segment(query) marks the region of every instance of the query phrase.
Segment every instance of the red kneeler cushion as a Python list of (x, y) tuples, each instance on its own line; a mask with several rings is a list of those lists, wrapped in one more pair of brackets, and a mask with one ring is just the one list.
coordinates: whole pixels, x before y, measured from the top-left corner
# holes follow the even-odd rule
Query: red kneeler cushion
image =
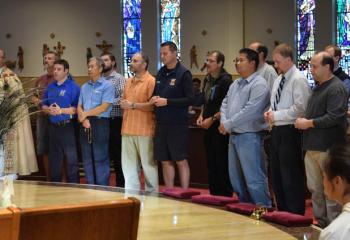
[(176, 198), (183, 199), (188, 199), (195, 195), (199, 195), (200, 193), (201, 192), (197, 191), (187, 189), (187, 190), (182, 189), (178, 189), (172, 188), (174, 189), (166, 189), (161, 193), (164, 195)]
[(313, 220), (312, 218), (306, 217), (305, 216), (287, 212), (281, 211), (276, 211), (272, 212), (268, 212), (263, 215), (262, 218), (267, 221), (283, 225), (289, 227), (304, 227), (309, 226), (312, 224)]
[(212, 195), (206, 194), (202, 194), (200, 195), (196, 195), (191, 197), (192, 202), (206, 204), (221, 206), (223, 206), (230, 203), (236, 203), (238, 202), (238, 198), (237, 197), (231, 198), (233, 197), (219, 196)]
[(255, 208), (257, 208), (257, 206), (253, 204), (249, 203), (231, 203), (226, 205), (226, 209), (230, 211), (246, 215), (251, 215)]

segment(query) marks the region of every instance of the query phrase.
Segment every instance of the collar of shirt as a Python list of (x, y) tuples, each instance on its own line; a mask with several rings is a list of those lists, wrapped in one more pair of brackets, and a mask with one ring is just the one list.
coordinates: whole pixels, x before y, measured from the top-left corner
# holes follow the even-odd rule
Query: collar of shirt
[(239, 84), (245, 83), (249, 83), (254, 79), (257, 74), (257, 72), (255, 72), (252, 74), (247, 78), (246, 79), (241, 77), (238, 81)]
[(297, 69), (295, 65), (293, 65), (285, 74), (281, 76), (281, 80), (282, 79), (284, 75), (285, 79), (285, 81), (286, 81), (291, 78), (291, 77), (296, 69)]
[(258, 69), (256, 72), (257, 74), (261, 75), (261, 73), (263, 73), (267, 67), (268, 65), (266, 62), (259, 68)]
[(347, 211), (345, 212), (350, 212), (350, 202), (349, 202), (347, 203), (343, 206), (343, 207), (342, 211), (344, 212)]
[(0, 75), (1, 75), (5, 68), (6, 67), (1, 67), (0, 70)]
[(143, 75), (140, 76), (140, 78), (136, 78), (134, 75), (132, 78), (132, 82), (134, 82), (134, 83), (139, 81), (142, 82), (146, 79), (146, 75), (147, 77), (149, 73), (148, 72), (147, 70)]
[(57, 86), (65, 86), (71, 82), (69, 81), (73, 81), (72, 80), (70, 77), (66, 77), (68, 78), (61, 84), (58, 84), (58, 82), (56, 80), (54, 84)]
[(114, 78), (116, 78), (116, 77), (118, 73), (116, 71), (112, 71), (110, 75), (109, 76), (105, 76), (103, 77), (107, 80)]
[(88, 81), (89, 84), (92, 85), (98, 84), (101, 85), (105, 79), (104, 77), (100, 77), (96, 82), (94, 82), (91, 80)]

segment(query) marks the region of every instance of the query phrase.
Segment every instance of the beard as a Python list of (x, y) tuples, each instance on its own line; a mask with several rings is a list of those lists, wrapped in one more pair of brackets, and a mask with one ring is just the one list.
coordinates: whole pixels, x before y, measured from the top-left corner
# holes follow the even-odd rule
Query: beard
[(102, 73), (105, 73), (110, 71), (111, 69), (112, 71), (112, 66), (104, 66)]

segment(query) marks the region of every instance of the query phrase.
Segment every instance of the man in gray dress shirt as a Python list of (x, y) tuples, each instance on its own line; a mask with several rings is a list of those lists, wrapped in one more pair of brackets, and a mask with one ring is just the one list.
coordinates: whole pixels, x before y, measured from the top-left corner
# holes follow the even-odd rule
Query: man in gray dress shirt
[(263, 114), (267, 122), (272, 126), (271, 135), (271, 145), (270, 168), (273, 188), (277, 204), (278, 210), (290, 212), (303, 215), (305, 211), (304, 167), (301, 144), (301, 134), (299, 130), (294, 127), (294, 123), (297, 118), (303, 116), (305, 111), (310, 92), (307, 79), (296, 67), (293, 62), (293, 49), (288, 44), (280, 44), (275, 49), (273, 53), (273, 59), (280, 75), (276, 80), (272, 89), (271, 98), (271, 108)]
[(242, 76), (232, 83), (226, 96), (222, 103), (220, 111), (221, 116), (219, 130), (223, 134), (230, 134), (229, 145), (229, 173), (231, 183), (241, 202), (248, 202), (269, 207), (271, 206), (267, 183), (266, 170), (261, 151), (262, 137), (262, 131), (268, 127), (263, 118), (263, 114), (268, 108), (270, 94), (265, 80), (256, 73), (259, 62), (258, 53), (252, 49), (244, 48), (239, 51), (239, 56), (236, 63), (237, 72)]
[(258, 68), (257, 73), (258, 74), (264, 78), (267, 82), (268, 87), (270, 91), (271, 92), (274, 82), (277, 78), (278, 76), (275, 69), (270, 65), (266, 63), (266, 59), (268, 54), (268, 49), (266, 46), (259, 42), (254, 42), (249, 45), (249, 48), (255, 50), (259, 55), (259, 64)]

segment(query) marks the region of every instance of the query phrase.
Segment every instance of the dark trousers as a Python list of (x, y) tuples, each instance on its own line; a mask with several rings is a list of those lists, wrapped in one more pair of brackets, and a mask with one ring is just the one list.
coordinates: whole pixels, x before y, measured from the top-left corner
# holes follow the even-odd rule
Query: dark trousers
[(218, 123), (214, 123), (210, 128), (206, 130), (204, 138), (204, 143), (206, 150), (207, 165), (208, 169), (209, 189), (211, 195), (232, 196), (232, 189), (229, 177), (228, 166), (228, 143), (229, 137), (223, 135), (219, 133), (218, 128)]
[(80, 139), (83, 162), (85, 174), (86, 179), (88, 184), (104, 185), (107, 186), (109, 185), (110, 168), (109, 163), (109, 153), (108, 155), (109, 147), (108, 143), (109, 141), (109, 118), (99, 118), (93, 117), (89, 119), (91, 127), (90, 129), (91, 133), (89, 135), (89, 131), (82, 127), (80, 129)]
[(79, 172), (76, 139), (74, 124), (75, 123), (71, 122), (63, 125), (57, 126), (59, 125), (50, 124), (49, 129), (50, 138), (49, 141), (49, 164), (51, 175), (51, 181), (57, 182), (61, 182), (61, 176), (64, 156), (66, 156), (67, 162), (67, 181), (70, 183), (79, 183), (79, 179), (78, 172)]
[(109, 147), (110, 161), (113, 162), (114, 167), (116, 174), (116, 186), (124, 188), (125, 184), (125, 182), (124, 175), (122, 170), (121, 155), (121, 136), (122, 118), (120, 117), (115, 117), (110, 119), (110, 130)]
[(301, 134), (299, 130), (295, 129), (293, 125), (286, 125), (284, 126), (277, 126), (273, 127), (271, 135), (271, 156), (270, 167), (274, 192), (275, 194), (278, 210), (290, 212), (303, 215), (305, 211), (305, 182), (304, 165), (301, 144)]

